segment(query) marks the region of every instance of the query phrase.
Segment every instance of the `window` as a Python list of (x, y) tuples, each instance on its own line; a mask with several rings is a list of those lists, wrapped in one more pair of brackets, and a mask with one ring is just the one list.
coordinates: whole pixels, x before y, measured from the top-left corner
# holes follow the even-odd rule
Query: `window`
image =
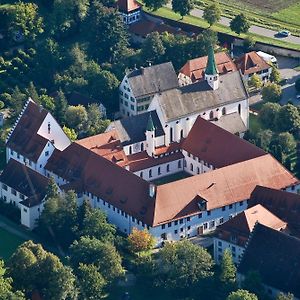
[(232, 250), (231, 248), (232, 252), (236, 252), (236, 247), (234, 246), (232, 246)]
[(27, 209), (23, 208), (23, 210), (26, 214), (27, 213)]
[(162, 168), (158, 167), (158, 175), (161, 175), (161, 169)]
[(206, 229), (208, 228), (208, 224), (207, 223), (203, 223), (203, 228)]
[(174, 225), (178, 225), (178, 220), (176, 220), (175, 222), (174, 220)]
[(202, 218), (202, 213), (199, 213), (198, 216), (199, 219)]
[(183, 128), (180, 132), (180, 139), (183, 139), (184, 135), (184, 133)]
[(130, 97), (130, 99), (133, 103), (135, 101), (133, 97)]
[(226, 107), (223, 107), (222, 110), (222, 115), (225, 115), (226, 113)]
[(128, 102), (126, 101), (124, 101), (125, 106), (128, 107)]
[(193, 164), (191, 162), (190, 166), (190, 170), (193, 171)]
[(168, 227), (171, 227), (172, 226), (172, 222), (169, 222), (168, 225)]
[(10, 154), (13, 155), (14, 155), (14, 151), (12, 150), (10, 150)]
[(201, 168), (197, 167), (197, 174), (200, 174), (200, 169)]
[(180, 232), (183, 232), (184, 229), (182, 228), (180, 228)]
[(182, 167), (181, 162), (181, 160), (179, 160), (178, 163), (178, 168), (180, 169)]
[(215, 226), (215, 221), (211, 221), (210, 224), (210, 228), (214, 228)]
[(213, 119), (214, 115), (213, 116), (213, 111), (211, 111), (209, 115), (209, 118), (212, 119)]
[(16, 190), (12, 188), (11, 189), (11, 193), (16, 196), (17, 194)]
[(25, 196), (23, 194), (19, 194), (19, 196), (21, 200), (25, 200)]
[(223, 217), (219, 219), (219, 224), (225, 223), (224, 222), (224, 218)]
[(129, 153), (131, 156), (132, 152), (132, 146), (130, 146), (129, 149)]
[(45, 156), (49, 156), (49, 151), (46, 151), (45, 154)]
[(232, 209), (233, 207), (233, 205), (231, 203), (229, 206), (229, 209)]
[(2, 184), (2, 190), (3, 188), (6, 192), (8, 190), (8, 186), (6, 184)]
[(222, 247), (220, 246), (222, 246), (222, 242), (220, 241), (218, 241), (218, 246)]
[(240, 201), (239, 204), (241, 207), (243, 205), (243, 201)]
[[(124, 93), (125, 98), (128, 99), (129, 99), (129, 97), (127, 93)], [(127, 105), (128, 107), (128, 102)]]
[(17, 158), (20, 159), (20, 155), (18, 154), (17, 153)]
[(183, 219), (180, 219), (179, 222), (181, 224), (183, 224)]
[(170, 172), (170, 168), (169, 164), (167, 164), (166, 171), (166, 172)]
[(191, 221), (190, 220), (190, 217), (187, 217), (187, 222)]
[(170, 142), (173, 142), (173, 129), (174, 128), (170, 127)]
[(223, 206), (222, 209), (222, 211), (225, 211), (226, 210), (226, 206)]
[(162, 239), (165, 240), (166, 240), (166, 233), (162, 233), (161, 236)]
[(241, 114), (241, 104), (239, 104), (238, 107), (238, 113)]
[(161, 229), (165, 229), (165, 224), (163, 224), (162, 226), (161, 224)]
[(143, 172), (140, 172), (140, 177), (143, 178)]
[(174, 234), (177, 234), (178, 232), (178, 230), (174, 230)]
[(149, 173), (149, 178), (153, 177), (152, 176), (152, 170), (150, 168)]
[(207, 211), (207, 216), (210, 216), (211, 215), (211, 211)]
[(191, 226), (189, 226), (188, 225), (187, 230), (190, 230), (191, 228)]
[(134, 105), (130, 105), (131, 110), (134, 110)]

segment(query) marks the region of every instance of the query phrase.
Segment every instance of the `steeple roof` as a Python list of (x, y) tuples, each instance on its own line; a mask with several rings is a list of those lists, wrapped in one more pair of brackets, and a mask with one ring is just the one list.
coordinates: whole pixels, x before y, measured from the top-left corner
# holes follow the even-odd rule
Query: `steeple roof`
[(153, 122), (151, 113), (150, 112), (147, 125), (146, 130), (149, 131), (155, 131), (155, 127)]
[(215, 59), (214, 52), (212, 45), (209, 47), (208, 58), (207, 65), (206, 67), (205, 74), (210, 75), (214, 75), (218, 74), (218, 72)]

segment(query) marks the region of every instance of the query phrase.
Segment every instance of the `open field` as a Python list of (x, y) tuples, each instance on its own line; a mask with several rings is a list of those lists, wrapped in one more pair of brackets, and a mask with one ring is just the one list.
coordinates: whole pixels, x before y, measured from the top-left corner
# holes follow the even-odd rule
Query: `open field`
[[(300, 36), (300, 2), (296, 0), (289, 0), (285, 1), (281, 0), (265, 0), (267, 1), (259, 0), (221, 0), (219, 1), (222, 12), (222, 16), (232, 18), (241, 12), (246, 15), (251, 24), (277, 31), (277, 30), (286, 29), (290, 31), (295, 35)], [(202, 9), (214, 2), (212, 0), (202, 0), (196, 2), (198, 8)]]
[(5, 260), (6, 260), (11, 256), (18, 246), (24, 242), (24, 240), (13, 234), (1, 228), (0, 229), (0, 258), (2, 258)]
[[(147, 12), (156, 16), (161, 17), (167, 18), (173, 20), (183, 23), (190, 24), (203, 28), (207, 29), (209, 25), (206, 21), (200, 18), (190, 15), (185, 17), (181, 19), (180, 15), (175, 13), (169, 8), (163, 7), (158, 10), (154, 12), (149, 10), (145, 6), (143, 9)], [(244, 38), (247, 36), (252, 36), (255, 41), (277, 46), (290, 49), (296, 50), (300, 50), (300, 45), (291, 43), (281, 40), (271, 38), (251, 33), (246, 34), (248, 35), (242, 34), (239, 35), (240, 38)], [(234, 36), (239, 36), (235, 32), (231, 31), (229, 27), (219, 24), (214, 24), (210, 29), (214, 31), (228, 34)]]

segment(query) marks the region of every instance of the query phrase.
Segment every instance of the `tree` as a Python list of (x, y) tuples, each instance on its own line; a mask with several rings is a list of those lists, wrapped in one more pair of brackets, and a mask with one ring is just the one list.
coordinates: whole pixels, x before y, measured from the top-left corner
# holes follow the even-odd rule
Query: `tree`
[(39, 100), (42, 106), (47, 110), (51, 112), (54, 112), (55, 110), (55, 105), (54, 98), (53, 98), (49, 96), (44, 94), (39, 97)]
[(204, 9), (203, 18), (209, 23), (210, 27), (214, 24), (218, 22), (220, 20), (221, 16), (221, 10), (218, 4), (216, 3), (214, 3), (208, 6)]
[(272, 68), (272, 70), (270, 76), (270, 81), (274, 83), (279, 84), (279, 83), (281, 79), (280, 74), (278, 70), (274, 65)]
[(5, 300), (25, 300), (24, 294), (19, 291), (14, 292), (12, 286), (12, 278), (8, 277), (5, 276), (6, 270), (3, 260), (0, 260), (0, 299)]
[(92, 264), (88, 264), (88, 265), (80, 263), (77, 272), (78, 282), (80, 293), (79, 292), (80, 298), (80, 299), (87, 300), (99, 300), (103, 299), (103, 290), (106, 284), (105, 280), (98, 270), (96, 266)]
[(114, 246), (109, 243), (104, 243), (97, 239), (83, 236), (77, 241), (72, 244), (70, 248), (70, 261), (73, 267), (76, 269), (79, 267), (79, 263), (88, 264), (94, 264), (102, 274), (106, 281), (110, 282), (115, 279), (123, 275), (124, 271), (121, 264), (121, 257)]
[(127, 51), (126, 50), (128, 45), (128, 34), (124, 24), (117, 10), (113, 8), (108, 8), (99, 3), (94, 1), (90, 9), (89, 18), (87, 18), (86, 27), (87, 36), (91, 42), (89, 50), (93, 56), (102, 62), (117, 62), (123, 57), (123, 53)]
[(262, 108), (259, 113), (259, 119), (260, 121), (265, 127), (274, 129), (276, 126), (276, 118), (281, 108), (280, 104), (268, 102), (263, 105)]
[(144, 3), (146, 7), (154, 11), (158, 10), (160, 8), (168, 3), (168, 0), (145, 0)]
[(255, 88), (255, 89), (259, 89), (261, 88), (263, 84), (261, 79), (259, 75), (255, 74), (253, 75), (252, 75), (248, 82), (249, 86)]
[(298, 78), (295, 83), (295, 88), (297, 92), (300, 92), (300, 78)]
[(225, 251), (224, 251), (221, 263), (221, 271), (220, 278), (221, 282), (225, 283), (226, 284), (232, 284), (236, 282), (236, 271), (237, 271), (232, 259), (232, 255), (230, 250), (229, 249), (225, 249)]
[(189, 15), (190, 11), (194, 8), (194, 5), (193, 0), (172, 0), (172, 8), (175, 13), (180, 13), (182, 20), (185, 15)]
[(230, 25), (231, 30), (235, 32), (239, 35), (241, 34), (239, 33), (247, 33), (250, 27), (250, 25), (246, 17), (243, 13), (242, 13), (238, 15), (233, 19), (231, 20)]
[(39, 103), (39, 96), (35, 86), (34, 85), (32, 81), (29, 84), (28, 88), (26, 89), (26, 93), (28, 97), (29, 97), (36, 102)]
[(293, 132), (299, 129), (300, 127), (300, 115), (298, 110), (297, 107), (291, 104), (288, 104), (281, 107), (277, 115), (276, 121), (278, 130), (281, 131), (286, 131)]
[(243, 41), (243, 46), (245, 51), (248, 52), (253, 49), (254, 46), (256, 42), (254, 38), (250, 36), (247, 36)]
[(57, 94), (55, 98), (55, 108), (54, 115), (57, 120), (61, 123), (64, 124), (65, 122), (65, 115), (67, 110), (68, 104), (64, 94), (61, 89), (57, 92)]
[(43, 32), (43, 20), (38, 14), (38, 6), (33, 3), (29, 3), (19, 2), (13, 6), (13, 8), (10, 12), (10, 16), (11, 20), (9, 28), (9, 32), (12, 37), (19, 31), (22, 35), (29, 40), (34, 41), (37, 35)]
[(273, 133), (272, 130), (268, 129), (264, 130), (259, 130), (257, 134), (256, 135), (255, 144), (259, 147), (266, 151), (269, 151), (269, 148), (273, 137)]
[(286, 294), (282, 293), (279, 293), (276, 299), (277, 300), (294, 300), (294, 295), (291, 293)]
[(83, 129), (85, 123), (87, 122), (88, 118), (87, 112), (84, 106), (80, 105), (76, 106), (69, 106), (66, 111), (66, 122), (67, 126), (76, 130), (79, 131)]
[(58, 187), (58, 186), (55, 181), (54, 177), (51, 176), (49, 179), (48, 185), (46, 189), (46, 196), (47, 200), (49, 198), (54, 198), (59, 196)]
[(248, 291), (255, 294), (259, 299), (264, 296), (264, 288), (262, 282), (262, 280), (260, 274), (256, 271), (249, 271), (246, 275), (244, 280), (242, 283), (242, 287)]
[(246, 290), (244, 290), (240, 289), (236, 291), (231, 293), (226, 299), (227, 300), (258, 300), (258, 298), (255, 294), (251, 293)]
[(262, 89), (261, 93), (262, 95), (262, 99), (266, 102), (279, 102), (279, 101), (281, 98), (282, 91), (280, 86), (275, 83), (267, 83)]
[(188, 241), (182, 241), (175, 243), (167, 243), (159, 253), (159, 264), (158, 268), (162, 269), (162, 275), (158, 279), (158, 284), (170, 288), (181, 288), (183, 289), (189, 287), (199, 281), (199, 280), (207, 278), (213, 275), (212, 269), (213, 265), (213, 260), (207, 250)]
[(278, 134), (278, 143), (282, 148), (283, 153), (286, 155), (287, 155), (295, 151), (297, 143), (294, 137), (291, 133), (287, 132), (283, 132)]
[(69, 128), (64, 125), (63, 128), (63, 130), (64, 132), (71, 141), (75, 141), (77, 138), (77, 134), (75, 130), (71, 128)]
[(145, 61), (150, 61), (155, 64), (162, 60), (163, 55), (164, 57), (165, 52), (165, 48), (162, 41), (160, 34), (157, 32), (153, 32), (149, 34), (148, 34), (142, 46), (141, 53), (142, 56)]
[(129, 249), (133, 252), (140, 252), (150, 250), (154, 247), (155, 243), (155, 240), (153, 236), (149, 233), (147, 229), (141, 230), (136, 229), (138, 228), (133, 228), (132, 233), (128, 236), (127, 241), (128, 239)]
[(70, 267), (65, 267), (55, 255), (44, 250), (40, 244), (36, 244), (31, 241), (28, 241), (19, 246), (8, 262), (9, 275), (13, 278), (15, 286), (29, 294), (36, 290), (38, 291), (43, 299), (55, 300), (59, 299), (62, 300), (69, 297), (72, 299), (76, 298), (77, 292), (75, 285), (75, 277), (72, 273)]

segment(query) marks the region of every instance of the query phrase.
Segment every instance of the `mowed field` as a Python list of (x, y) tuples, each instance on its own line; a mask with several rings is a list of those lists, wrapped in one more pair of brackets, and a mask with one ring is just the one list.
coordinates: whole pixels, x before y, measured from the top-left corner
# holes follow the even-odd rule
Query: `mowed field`
[(1, 228), (0, 229), (0, 258), (6, 260), (11, 256), (18, 246), (24, 242), (24, 240), (9, 232)]

